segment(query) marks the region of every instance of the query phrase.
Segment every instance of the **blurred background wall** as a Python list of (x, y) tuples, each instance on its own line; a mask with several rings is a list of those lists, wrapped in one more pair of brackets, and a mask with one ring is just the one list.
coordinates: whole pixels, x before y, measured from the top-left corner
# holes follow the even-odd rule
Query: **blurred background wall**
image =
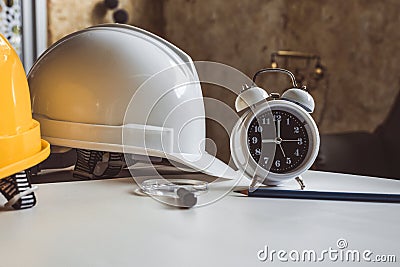
[[(120, 0), (120, 6), (129, 12), (129, 24), (144, 28), (165, 38), (185, 51), (195, 60), (207, 60), (220, 62), (233, 66), (251, 77), (258, 69), (270, 66), (270, 53), (279, 50), (294, 50), (319, 54), (327, 70), (325, 78), (314, 85), (315, 89), (311, 91), (316, 101), (317, 109), (314, 115), (322, 133), (337, 133), (351, 131), (373, 131), (386, 117), (400, 87), (399, 65), (400, 51), (400, 15), (400, 1), (396, 0), (254, 0), (250, 1), (238, 0)], [(48, 35), (49, 45), (65, 35), (88, 26), (111, 21), (111, 12), (106, 12), (101, 6), (102, 0), (48, 0)], [(260, 85), (264, 86), (271, 92), (281, 92), (291, 85), (274, 78), (269, 81), (262, 80)], [(205, 95), (220, 99), (232, 105), (235, 97), (206, 86), (203, 89)], [(226, 160), (229, 154), (226, 141), (218, 153), (220, 157)], [(217, 138), (219, 129), (210, 124), (208, 135), (213, 138)]]

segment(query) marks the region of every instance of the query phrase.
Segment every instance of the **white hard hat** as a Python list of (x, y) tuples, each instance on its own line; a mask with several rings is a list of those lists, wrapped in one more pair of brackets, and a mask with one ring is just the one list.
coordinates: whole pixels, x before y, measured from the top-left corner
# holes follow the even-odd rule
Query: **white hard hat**
[[(144, 30), (131, 26), (112, 24), (107, 24), (88, 28), (74, 33), (65, 37), (54, 44), (40, 57), (29, 72), (28, 78), (32, 99), (33, 117), (40, 122), (43, 137), (53, 145), (88, 150), (145, 155), (165, 158), (213, 176), (231, 178), (236, 172), (224, 163), (205, 151), (205, 114), (202, 93), (197, 73), (191, 58), (178, 48), (161, 38)], [(163, 78), (148, 82), (145, 90), (139, 90), (146, 80), (155, 75)], [(180, 87), (174, 88), (177, 83)], [(169, 69), (174, 72), (165, 71)]]

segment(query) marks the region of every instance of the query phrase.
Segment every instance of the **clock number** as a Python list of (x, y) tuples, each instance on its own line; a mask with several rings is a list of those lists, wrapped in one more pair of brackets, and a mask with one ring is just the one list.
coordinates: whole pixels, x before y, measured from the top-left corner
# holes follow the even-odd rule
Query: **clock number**
[(270, 122), (270, 118), (262, 118), (262, 124), (265, 124), (263, 125), (268, 124), (269, 126)]
[(275, 163), (275, 165), (278, 169), (281, 165), (281, 164), (280, 160), (276, 160)]
[(258, 138), (256, 137), (252, 137), (252, 143), (255, 144), (258, 142)]
[(282, 118), (281, 115), (277, 114), (275, 115), (274, 116), (274, 121), (281, 121)]
[(255, 132), (257, 132), (261, 133), (262, 131), (262, 126), (255, 126)]
[(298, 138), (298, 140), (297, 144), (302, 145), (303, 143), (303, 139), (302, 138)]
[(261, 149), (260, 148), (256, 148), (255, 151), (256, 156), (257, 155), (261, 155)]
[(297, 127), (294, 127), (294, 133), (297, 134), (298, 134), (300, 130), (299, 131), (299, 127), (295, 126)]
[(294, 153), (295, 156), (299, 157), (300, 156), (299, 149), (296, 149)]
[(268, 157), (264, 157), (264, 164), (267, 164), (269, 159)]
[(292, 162), (290, 158), (286, 158), (286, 164), (290, 165)]
[(287, 118), (287, 125), (290, 125), (290, 118)]

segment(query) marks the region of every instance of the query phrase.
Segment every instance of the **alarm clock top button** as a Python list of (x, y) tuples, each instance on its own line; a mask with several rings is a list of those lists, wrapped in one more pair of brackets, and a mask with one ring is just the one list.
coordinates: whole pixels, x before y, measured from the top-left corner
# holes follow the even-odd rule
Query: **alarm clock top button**
[(259, 87), (255, 86), (247, 89), (245, 89), (240, 93), (236, 99), (235, 104), (236, 111), (239, 112), (268, 98), (269, 94), (263, 89)]
[(289, 89), (283, 93), (281, 98), (295, 103), (299, 105), (304, 108), (307, 112), (311, 113), (313, 112), (315, 107), (315, 103), (313, 97), (306, 91), (302, 89), (296, 88), (291, 88), (293, 89)]

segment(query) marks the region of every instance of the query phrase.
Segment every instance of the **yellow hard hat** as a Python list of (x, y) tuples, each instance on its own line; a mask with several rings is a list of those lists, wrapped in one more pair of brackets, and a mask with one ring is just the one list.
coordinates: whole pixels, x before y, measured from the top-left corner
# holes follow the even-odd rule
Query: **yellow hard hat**
[[(27, 179), (25, 171), (30, 168), (46, 159), (50, 152), (50, 146), (48, 142), (41, 140), (39, 123), (32, 119), (29, 88), (22, 64), (16, 53), (3, 35), (0, 34), (0, 139), (0, 190), (13, 205), (14, 208), (25, 208), (30, 205), (15, 205), (21, 197), (24, 197), (31, 187)], [(16, 189), (10, 191), (10, 187)], [(25, 186), (27, 182), (30, 186)]]

